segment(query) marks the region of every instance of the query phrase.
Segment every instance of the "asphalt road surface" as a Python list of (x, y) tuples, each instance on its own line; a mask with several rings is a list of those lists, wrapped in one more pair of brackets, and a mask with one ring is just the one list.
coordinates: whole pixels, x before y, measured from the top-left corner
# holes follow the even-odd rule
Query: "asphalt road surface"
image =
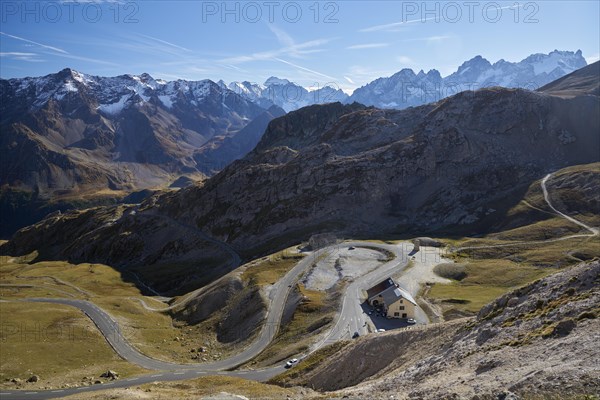
[(409, 246), (390, 245), (375, 243), (355, 242), (343, 242), (344, 246), (362, 247), (366, 246), (389, 251), (395, 255), (394, 259), (380, 266), (369, 273), (357, 278), (349, 285), (344, 293), (342, 300), (342, 306), (334, 325), (327, 335), (318, 343), (315, 349), (342, 339), (350, 339), (355, 332), (358, 332), (361, 336), (368, 333), (367, 322), (369, 317), (364, 311), (361, 305), (364, 300), (362, 290), (366, 290), (387, 278), (400, 272), (406, 267), (410, 258), (409, 252), (413, 248)]

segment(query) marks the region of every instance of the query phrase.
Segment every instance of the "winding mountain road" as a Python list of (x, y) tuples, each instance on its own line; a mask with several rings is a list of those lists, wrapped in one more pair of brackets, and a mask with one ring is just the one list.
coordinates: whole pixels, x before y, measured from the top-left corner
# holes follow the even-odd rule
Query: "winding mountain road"
[(468, 246), (460, 247), (452, 249), (453, 252), (475, 249), (497, 248), (517, 246), (548, 243), (563, 241), (576, 238), (593, 237), (600, 234), (600, 228), (592, 227), (565, 214), (555, 208), (550, 199), (546, 185), (547, 181), (551, 178), (552, 174), (548, 174), (541, 180), (541, 187), (544, 195), (544, 199), (551, 210), (558, 215), (584, 228), (590, 232), (586, 234), (584, 233), (569, 235), (563, 237), (543, 240), (519, 241), (504, 244), (492, 245)]
[(570, 221), (571, 222), (576, 224), (586, 229), (592, 233), (588, 236), (594, 236), (599, 234), (600, 230), (596, 227), (592, 227), (565, 214), (560, 211), (554, 207), (549, 197), (549, 193), (546, 186), (546, 183), (552, 174), (548, 174), (542, 179), (541, 185), (543, 192), (544, 198), (549, 207), (557, 214)]
[[(224, 360), (201, 364), (177, 364), (151, 358), (141, 353), (124, 338), (117, 322), (112, 319), (109, 314), (91, 302), (84, 300), (60, 298), (29, 298), (21, 301), (62, 304), (78, 308), (91, 319), (113, 349), (124, 359), (146, 369), (160, 371), (160, 373), (143, 375), (137, 377), (109, 382), (92, 386), (64, 389), (37, 391), (0, 391), (1, 400), (32, 399), (49, 399), (89, 391), (102, 390), (110, 388), (127, 387), (150, 382), (188, 379), (204, 375), (225, 375), (260, 381), (264, 381), (284, 371), (284, 366), (278, 366), (257, 370), (243, 370), (229, 371), (257, 356), (269, 345), (277, 333), (289, 293), (302, 274), (306, 272), (319, 256), (334, 251), (340, 245), (334, 245), (320, 250), (302, 259), (281, 279), (273, 287), (266, 319), (257, 339), (241, 353)], [(400, 257), (398, 246), (378, 244), (367, 242), (351, 242), (343, 245), (348, 246), (365, 246), (378, 248), (394, 252), (397, 258), (383, 265), (384, 270), (377, 270), (381, 274), (385, 274), (402, 264), (396, 260)], [(347, 292), (344, 298), (345, 310), (349, 310), (349, 304), (358, 297), (349, 296)], [(342, 310), (341, 316), (330, 332), (339, 331), (338, 326), (342, 324), (344, 315), (349, 315)], [(329, 341), (336, 340), (342, 335), (333, 333), (328, 336)], [(324, 340), (315, 350), (328, 342)]]

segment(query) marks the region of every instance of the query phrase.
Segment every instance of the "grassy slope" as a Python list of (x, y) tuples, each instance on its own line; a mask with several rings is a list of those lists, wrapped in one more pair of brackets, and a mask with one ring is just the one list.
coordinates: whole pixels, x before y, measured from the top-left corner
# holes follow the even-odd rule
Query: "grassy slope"
[(33, 374), (39, 375), (41, 379), (38, 383), (26, 383), (25, 388), (59, 387), (64, 384), (81, 383), (84, 377), (91, 376), (98, 378), (100, 374), (109, 369), (117, 371), (122, 377), (141, 373), (146, 371), (123, 360), (117, 355), (97, 330), (91, 321), (80, 311), (67, 306), (52, 304), (36, 304), (17, 302), (2, 302), (0, 309), (0, 320), (3, 328), (2, 349), (0, 356), (0, 385), (6, 388), (18, 387), (5, 380), (15, 378), (25, 380)]
[(300, 261), (304, 256), (304, 255), (294, 252), (292, 247), (250, 263), (249, 267), (243, 273), (242, 278), (252, 285), (257, 285), (262, 287), (276, 283), (280, 279)]
[[(237, 294), (243, 296), (257, 289), (260, 290), (265, 287), (274, 283), (280, 279), (302, 259), (304, 255), (297, 253), (292, 247), (248, 263), (240, 268), (240, 277), (244, 284), (244, 289)], [(237, 306), (236, 299), (232, 299), (220, 312), (213, 313), (209, 318), (193, 326), (192, 329), (196, 330), (204, 333), (205, 337), (204, 341), (197, 343), (206, 348), (206, 343), (208, 343), (213, 353), (218, 353), (223, 358), (236, 353), (241, 349), (256, 339), (260, 329), (255, 330), (246, 340), (236, 343), (222, 343), (217, 340), (218, 325), (222, 323), (224, 317), (231, 311), (231, 307)], [(183, 343), (190, 342), (185, 336), (181, 338)], [(200, 357), (207, 357), (207, 354), (201, 354)]]
[[(150, 307), (163, 308), (165, 304), (141, 295), (138, 289), (131, 283), (123, 281), (120, 273), (110, 267), (99, 264), (73, 264), (53, 261), (30, 264), (0, 263), (0, 273), (1, 283), (31, 283), (48, 289), (34, 288), (10, 289), (5, 287), (0, 293), (8, 298), (19, 297), (66, 297), (63, 292), (71, 293), (72, 297), (89, 300), (101, 307), (120, 323), (126, 337), (143, 352), (154, 357), (169, 360), (190, 362), (189, 349), (173, 339), (191, 336), (198, 340), (203, 339), (202, 333), (174, 325), (170, 317), (164, 313), (145, 310), (137, 299), (144, 300)], [(74, 286), (55, 281), (51, 277), (59, 279)]]
[[(189, 325), (179, 321), (174, 321), (167, 313), (146, 310), (138, 300), (143, 300), (149, 307), (164, 308), (165, 304), (150, 297), (142, 296), (137, 288), (131, 283), (123, 281), (121, 274), (112, 268), (102, 264), (73, 264), (55, 261), (28, 264), (35, 258), (35, 252), (30, 255), (16, 258), (8, 257), (0, 257), (0, 284), (9, 284), (32, 285), (32, 287), (0, 287), (0, 298), (11, 299), (30, 297), (65, 297), (89, 300), (101, 307), (119, 322), (126, 337), (142, 352), (153, 357), (170, 361), (192, 363), (195, 352), (199, 347), (204, 347), (207, 351), (201, 354), (199, 361), (204, 357), (210, 360), (223, 358), (235, 351), (238, 347), (219, 343), (216, 338), (215, 326), (223, 315), (217, 314), (207, 320), (195, 325)], [(264, 286), (279, 279), (303, 257), (289, 249), (256, 261), (245, 267), (244, 278), (253, 285)], [(13, 359), (21, 366), (26, 365), (16, 352)], [(50, 364), (43, 368), (51, 368)], [(56, 358), (58, 353), (52, 353)]]
[[(533, 183), (522, 201), (509, 211), (507, 219), (516, 221), (529, 219), (529, 223), (518, 227), (487, 235), (483, 238), (443, 240), (453, 247), (502, 245), (519, 242), (526, 243), (511, 246), (464, 250), (454, 255), (455, 261), (467, 264), (467, 278), (446, 285), (436, 284), (426, 294), (433, 300), (441, 303), (445, 316), (450, 318), (475, 313), (485, 304), (503, 293), (554, 272), (558, 269), (600, 256), (600, 241), (596, 238), (575, 238), (557, 242), (533, 243), (588, 232), (580, 227), (551, 212), (544, 200), (539, 181)], [(555, 188), (551, 193), (552, 202), (565, 202), (572, 207), (576, 207), (578, 200), (581, 208), (587, 211), (576, 214), (576, 218), (596, 226), (600, 226), (600, 216), (590, 212), (588, 203), (580, 203), (585, 199), (575, 191), (562, 188)], [(568, 174), (591, 173), (600, 174), (600, 163), (570, 167), (555, 173), (556, 177), (568, 177)]]

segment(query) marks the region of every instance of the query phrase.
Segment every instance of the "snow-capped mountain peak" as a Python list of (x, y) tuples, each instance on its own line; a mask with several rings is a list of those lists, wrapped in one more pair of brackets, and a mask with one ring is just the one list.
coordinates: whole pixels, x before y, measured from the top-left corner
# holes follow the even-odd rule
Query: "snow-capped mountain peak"
[(388, 78), (379, 78), (364, 86), (354, 91), (348, 102), (356, 101), (366, 105), (372, 105), (384, 108), (404, 108), (423, 104), (435, 101), (464, 90), (474, 90), (490, 86), (519, 87), (530, 89), (535, 89), (587, 65), (580, 50), (575, 52), (554, 50), (548, 54), (533, 54), (519, 62), (509, 62), (502, 59), (493, 64), (479, 54), (458, 67), (457, 71), (443, 79), (437, 70), (432, 70), (425, 77), (420, 71), (417, 75), (411, 70), (404, 69)]
[(192, 81), (178, 80), (169, 82), (159, 79), (154, 79), (148, 72), (137, 75), (130, 74), (113, 77), (102, 77), (85, 74), (66, 67), (57, 73), (35, 78), (11, 79), (7, 81), (9, 86), (19, 95), (26, 95), (29, 99), (28, 104), (33, 108), (41, 108), (52, 99), (58, 101), (62, 100), (71, 93), (85, 92), (88, 100), (96, 104), (95, 108), (101, 113), (113, 116), (134, 105), (142, 105), (146, 103), (159, 104), (171, 110), (177, 102), (183, 101), (196, 106), (210, 98), (214, 98), (215, 103), (224, 103), (226, 98), (237, 95), (223, 84), (220, 85), (210, 80)]

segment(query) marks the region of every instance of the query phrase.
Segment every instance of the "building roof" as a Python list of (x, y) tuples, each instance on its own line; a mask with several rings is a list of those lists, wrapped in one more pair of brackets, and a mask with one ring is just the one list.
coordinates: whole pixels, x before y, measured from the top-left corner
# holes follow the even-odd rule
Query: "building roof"
[(405, 290), (399, 287), (390, 287), (381, 293), (383, 300), (384, 304), (388, 307), (403, 298), (416, 306), (417, 304), (413, 297)]
[(371, 288), (367, 290), (367, 298), (370, 299), (375, 296), (381, 293), (387, 289), (391, 287), (395, 287), (396, 286), (394, 282), (391, 278), (387, 278), (387, 279), (379, 283)]

